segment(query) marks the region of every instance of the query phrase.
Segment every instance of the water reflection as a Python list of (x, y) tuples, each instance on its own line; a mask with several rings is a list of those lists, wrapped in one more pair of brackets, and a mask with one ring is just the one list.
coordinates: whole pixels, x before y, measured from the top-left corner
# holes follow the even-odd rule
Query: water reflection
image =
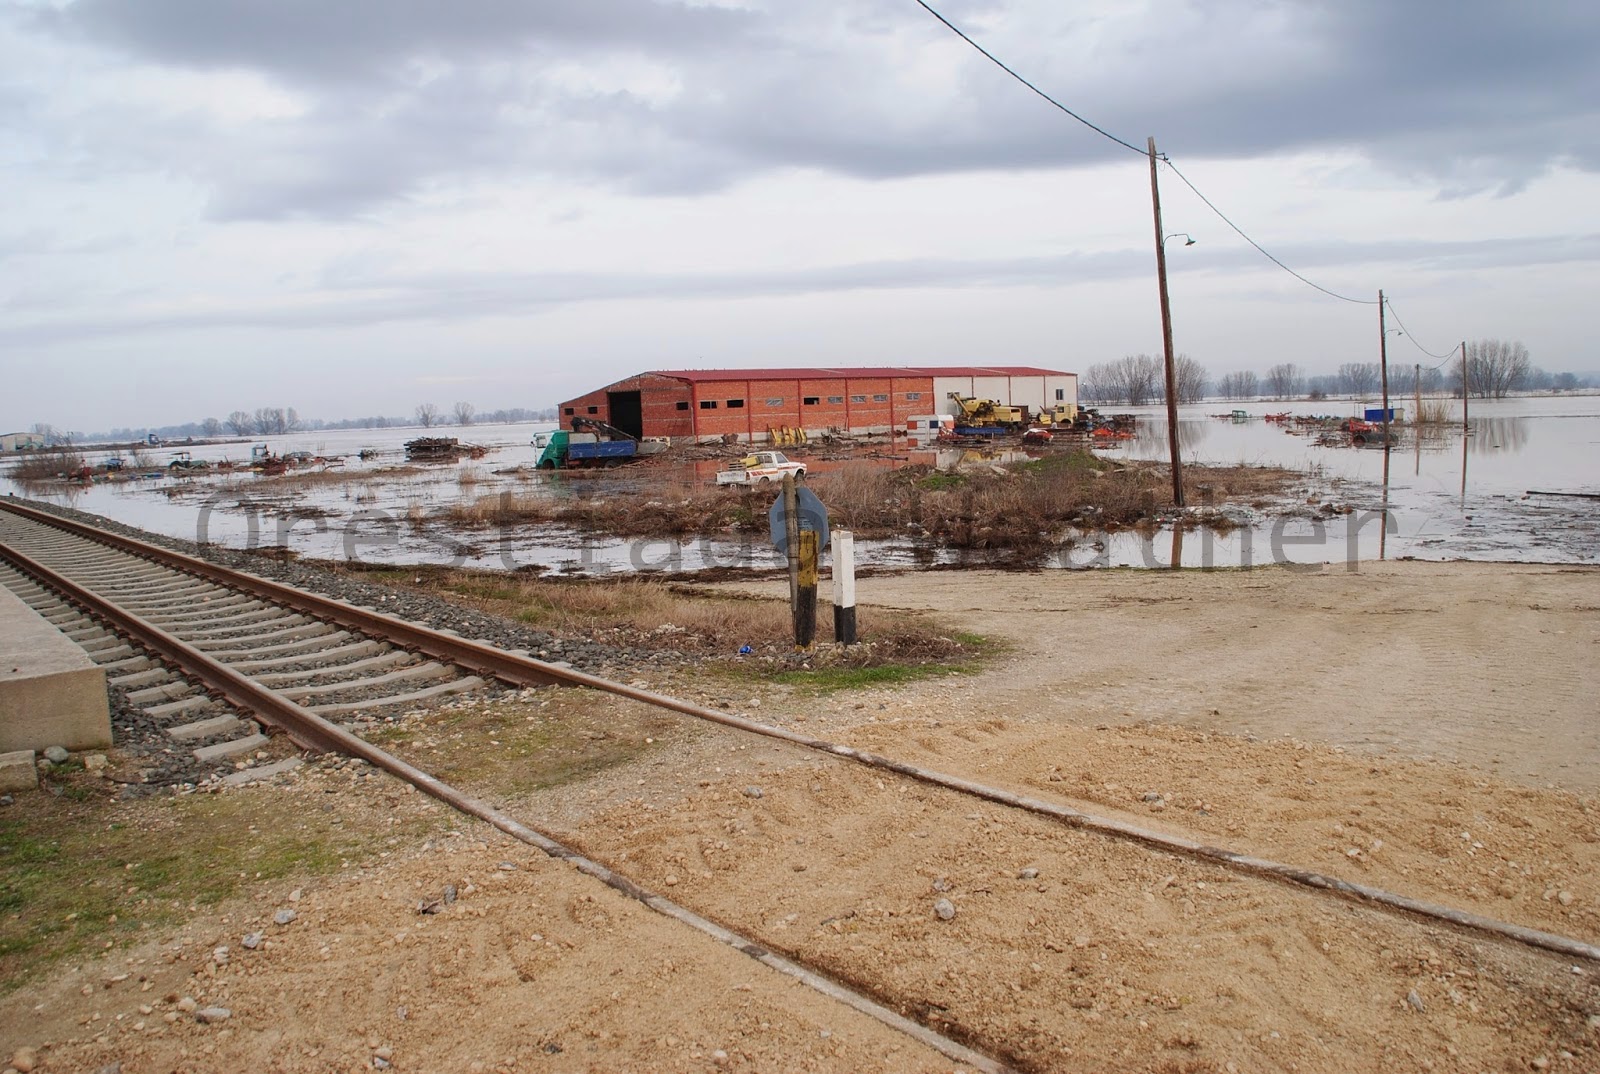
[(1473, 419), (1470, 424), (1470, 439), (1474, 441), (1473, 452), (1480, 453), (1507, 451), (1518, 454), (1528, 445), (1531, 425), (1531, 419), (1519, 417), (1486, 417)]

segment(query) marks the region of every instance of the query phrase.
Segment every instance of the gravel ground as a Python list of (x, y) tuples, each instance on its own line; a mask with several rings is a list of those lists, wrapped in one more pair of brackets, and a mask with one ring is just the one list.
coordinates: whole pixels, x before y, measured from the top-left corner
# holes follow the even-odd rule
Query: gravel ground
[[(140, 530), (101, 516), (34, 501), (22, 501), (37, 509), (322, 595), (376, 608), (383, 613), (434, 628), (452, 630), (464, 637), (509, 650), (525, 650), (537, 658), (568, 663), (576, 669), (601, 676), (634, 678), (643, 673), (691, 662), (693, 658), (675, 650), (657, 650), (559, 637), (434, 596), (393, 590), (316, 564), (188, 542)], [(193, 759), (193, 749), (232, 737), (231, 733), (176, 745), (164, 732), (170, 722), (152, 719), (120, 689), (109, 690), (114, 742), (122, 755), (112, 774), (128, 797), (159, 790), (206, 785), (237, 769), (238, 758), (203, 764)], [(276, 741), (261, 760), (289, 754), (291, 748)], [(364, 722), (382, 718), (382, 713), (363, 713)]]
[(586, 640), (563, 638), (430, 595), (402, 592), (311, 563), (193, 543), (151, 533), (99, 516), (34, 501), (24, 501), (28, 506), (219, 564), (330, 597), (373, 607), (384, 613), (434, 628), (454, 630), (464, 637), (510, 650), (525, 650), (538, 658), (569, 663), (576, 669), (595, 674), (613, 674), (647, 667), (682, 664), (691, 658), (678, 651), (601, 644)]

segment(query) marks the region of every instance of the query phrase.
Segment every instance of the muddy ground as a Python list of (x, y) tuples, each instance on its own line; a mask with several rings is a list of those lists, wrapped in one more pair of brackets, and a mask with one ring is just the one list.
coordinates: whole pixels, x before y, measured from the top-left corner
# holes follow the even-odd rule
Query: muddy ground
[[(519, 695), (405, 720), (384, 735), (389, 747), (709, 917), (818, 967), (1023, 1070), (1176, 1072), (1600, 1070), (1600, 967), (1074, 830), (797, 748), (579, 693)], [(653, 685), (784, 725), (1077, 807), (1593, 943), (1600, 942), (1600, 742), (1593, 718), (1600, 687), (1600, 570), (1404, 563), (1302, 571), (906, 575), (862, 581), (862, 599), (889, 608), (932, 609), (956, 625), (1011, 642), (986, 670), (861, 691), (815, 692), (688, 670), (663, 671)], [(48, 963), (0, 1002), (0, 1042), (43, 1070), (362, 1070), (952, 1070), (951, 1061), (655, 914), (536, 852), (346, 765), (324, 762), (270, 787), (228, 793), (259, 803), (261, 824), (295, 825), (308, 810), (335, 810), (346, 827), (397, 832), (322, 875), (278, 879), (91, 957)], [(114, 803), (105, 824), (148, 824), (153, 803)], [(204, 1024), (187, 1008), (228, 1007), (228, 1020)]]

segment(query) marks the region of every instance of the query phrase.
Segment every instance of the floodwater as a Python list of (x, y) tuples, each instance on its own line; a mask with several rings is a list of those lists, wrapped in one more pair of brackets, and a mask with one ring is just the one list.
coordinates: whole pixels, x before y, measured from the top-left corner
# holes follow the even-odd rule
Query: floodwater
[[(1321, 446), (1314, 434), (1299, 435), (1294, 425), (1263, 421), (1265, 414), (1357, 416), (1377, 402), (1211, 403), (1179, 408), (1179, 452), (1185, 462), (1227, 465), (1274, 465), (1307, 473), (1338, 502), (1356, 507), (1356, 513), (1315, 527), (1306, 519), (1299, 527), (1276, 518), (1265, 529), (1257, 524), (1228, 540), (1209, 535), (1185, 534), (1184, 565), (1214, 565), (1197, 558), (1193, 545), (1211, 543), (1216, 565), (1277, 554), (1282, 561), (1317, 562), (1382, 558), (1465, 559), (1530, 562), (1600, 562), (1600, 466), (1600, 395), (1471, 400), (1468, 433), (1462, 435), (1460, 400), (1424, 400), (1425, 406), (1442, 406), (1451, 420), (1444, 425), (1400, 429), (1393, 449)], [(1168, 453), (1165, 409), (1142, 408), (1140, 436), (1123, 449), (1129, 458), (1166, 460)], [(1251, 416), (1241, 423), (1212, 417), (1237, 408)], [(1289, 543), (1274, 552), (1272, 529), (1280, 524)], [(1413, 400), (1396, 396), (1392, 403), (1410, 412)]]
[[(1204, 404), (1179, 409), (1180, 449), (1186, 464), (1276, 465), (1305, 473), (1304, 498), (1354, 507), (1353, 513), (1260, 511), (1236, 504), (1226, 508), (1243, 526), (1227, 535), (1164, 526), (1152, 535), (1085, 533), (1035, 566), (1194, 566), (1342, 562), (1398, 557), (1600, 563), (1600, 499), (1530, 493), (1600, 493), (1600, 395), (1472, 401), (1469, 435), (1456, 424), (1426, 429), (1419, 442), (1407, 429), (1392, 450), (1325, 446), (1287, 426), (1261, 420), (1268, 413), (1359, 415), (1357, 402)], [(82, 487), (22, 487), (5, 479), (0, 490), (89, 511), (158, 533), (235, 547), (283, 547), (312, 558), (399, 565), (420, 563), (591, 574), (615, 571), (693, 571), (719, 567), (780, 568), (783, 564), (762, 534), (677, 540), (604, 538), (547, 525), (469, 531), (425, 522), (453, 504), (506, 493), (578, 497), (602, 486), (585, 476), (532, 471), (539, 452), (529, 442), (547, 423), (428, 429), (491, 449), (484, 459), (407, 466), (401, 445), (425, 432), (419, 429), (324, 431), (205, 446), (176, 444), (144, 449), (143, 476)], [(248, 472), (179, 477), (166, 467), (180, 450), (213, 462), (248, 463), (252, 443), (265, 443), (276, 453), (303, 451), (340, 462), (314, 465), (286, 479), (265, 479)], [(889, 541), (857, 543), (862, 565), (905, 566), (982, 565), (996, 561), (980, 554)], [(1166, 460), (1167, 430), (1164, 408), (1142, 408), (1137, 439), (1097, 450), (1133, 459)], [(999, 460), (970, 452), (916, 452), (910, 461), (949, 467)], [(680, 476), (712, 481), (716, 463), (684, 463)], [(640, 510), (651, 510), (650, 485), (639, 483)], [(1242, 422), (1215, 418), (1237, 408), (1248, 414)], [(1442, 401), (1458, 420), (1460, 401)], [(614, 473), (602, 487), (616, 489)]]

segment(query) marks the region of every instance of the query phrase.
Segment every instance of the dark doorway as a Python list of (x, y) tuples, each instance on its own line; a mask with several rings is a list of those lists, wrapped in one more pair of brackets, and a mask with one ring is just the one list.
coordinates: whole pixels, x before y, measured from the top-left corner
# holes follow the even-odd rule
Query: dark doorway
[(637, 438), (643, 438), (642, 404), (640, 391), (627, 391), (625, 392), (607, 392), (607, 398), (610, 415), (609, 424)]

